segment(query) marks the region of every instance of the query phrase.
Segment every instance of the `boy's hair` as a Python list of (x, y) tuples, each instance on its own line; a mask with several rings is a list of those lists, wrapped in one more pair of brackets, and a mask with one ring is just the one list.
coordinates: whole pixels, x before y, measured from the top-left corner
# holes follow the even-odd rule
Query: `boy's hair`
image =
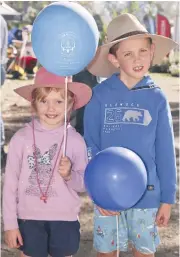
[[(65, 99), (65, 90), (61, 88), (47, 87), (43, 87), (41, 88), (37, 88), (32, 91), (32, 105), (35, 109), (36, 105), (37, 100), (38, 101), (41, 101), (45, 99), (49, 94), (49, 93), (53, 91), (58, 92), (60, 92), (63, 99)], [(67, 100), (68, 104), (72, 103), (74, 100), (74, 94), (68, 90), (67, 93)]]
[[(119, 48), (119, 46), (121, 42), (118, 42), (118, 43), (114, 45), (110, 48), (109, 53), (110, 54), (114, 55), (116, 58), (116, 53)], [(150, 46), (152, 43), (152, 39), (151, 38), (147, 38), (148, 42), (149, 40)]]

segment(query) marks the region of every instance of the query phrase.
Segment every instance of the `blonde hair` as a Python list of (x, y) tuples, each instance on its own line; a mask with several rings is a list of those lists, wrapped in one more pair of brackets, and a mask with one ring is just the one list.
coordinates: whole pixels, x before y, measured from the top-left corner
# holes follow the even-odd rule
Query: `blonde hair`
[[(37, 88), (33, 90), (32, 95), (32, 105), (35, 109), (36, 107), (36, 103), (37, 101), (41, 101), (45, 99), (50, 93), (50, 92), (54, 91), (56, 92), (60, 92), (61, 95), (64, 100), (65, 98), (65, 90), (61, 88), (49, 87), (43, 87), (41, 88)], [(68, 89), (67, 94), (67, 103), (70, 104), (74, 101), (74, 94), (70, 91)]]

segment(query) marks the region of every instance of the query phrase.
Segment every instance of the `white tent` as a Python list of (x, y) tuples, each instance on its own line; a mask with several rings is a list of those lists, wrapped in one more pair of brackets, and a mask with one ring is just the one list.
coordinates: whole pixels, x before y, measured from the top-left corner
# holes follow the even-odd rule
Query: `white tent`
[(19, 15), (21, 14), (14, 9), (9, 6), (5, 3), (4, 2), (0, 2), (0, 15)]

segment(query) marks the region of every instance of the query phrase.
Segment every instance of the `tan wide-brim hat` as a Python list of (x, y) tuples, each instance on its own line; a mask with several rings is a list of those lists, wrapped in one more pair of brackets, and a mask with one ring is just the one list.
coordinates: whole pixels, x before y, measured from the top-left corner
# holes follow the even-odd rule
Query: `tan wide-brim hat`
[(179, 45), (171, 39), (160, 35), (152, 34), (148, 33), (145, 27), (140, 23), (136, 17), (128, 13), (124, 14), (120, 15), (113, 20), (109, 25), (107, 29), (107, 43), (99, 47), (94, 58), (91, 63), (87, 66), (88, 71), (94, 75), (102, 77), (109, 77), (114, 73), (119, 72), (119, 69), (115, 68), (108, 59), (109, 49), (114, 45), (124, 40), (130, 39), (143, 38), (151, 38), (153, 43), (155, 46), (155, 50), (154, 54), (153, 65), (160, 64), (163, 58), (173, 49)]
[[(34, 84), (27, 85), (22, 87), (20, 87), (14, 90), (16, 93), (25, 99), (31, 102), (32, 100), (32, 93), (34, 89), (38, 88), (49, 87), (60, 88), (65, 89), (65, 77), (58, 76), (47, 71), (45, 68), (41, 67), (36, 74)], [(80, 108), (87, 104), (90, 100), (92, 96), (92, 92), (91, 88), (87, 85), (83, 83), (73, 82), (68, 82), (67, 86), (68, 90), (74, 94), (75, 102), (73, 107), (73, 111)]]

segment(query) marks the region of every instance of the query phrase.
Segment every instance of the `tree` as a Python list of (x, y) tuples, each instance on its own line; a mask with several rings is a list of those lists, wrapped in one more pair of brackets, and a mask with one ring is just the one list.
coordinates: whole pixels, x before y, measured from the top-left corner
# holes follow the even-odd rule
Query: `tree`
[[(21, 13), (21, 20), (19, 23), (20, 26), (18, 27), (23, 27), (23, 26), (28, 24), (32, 25), (34, 21), (34, 20), (38, 14), (43, 8), (53, 2), (49, 1), (17, 1), (11, 2), (11, 1), (7, 4), (16, 10)], [(14, 23), (13, 25), (14, 21), (10, 22), (12, 25), (13, 27)], [(17, 26), (17, 21), (16, 24)]]

